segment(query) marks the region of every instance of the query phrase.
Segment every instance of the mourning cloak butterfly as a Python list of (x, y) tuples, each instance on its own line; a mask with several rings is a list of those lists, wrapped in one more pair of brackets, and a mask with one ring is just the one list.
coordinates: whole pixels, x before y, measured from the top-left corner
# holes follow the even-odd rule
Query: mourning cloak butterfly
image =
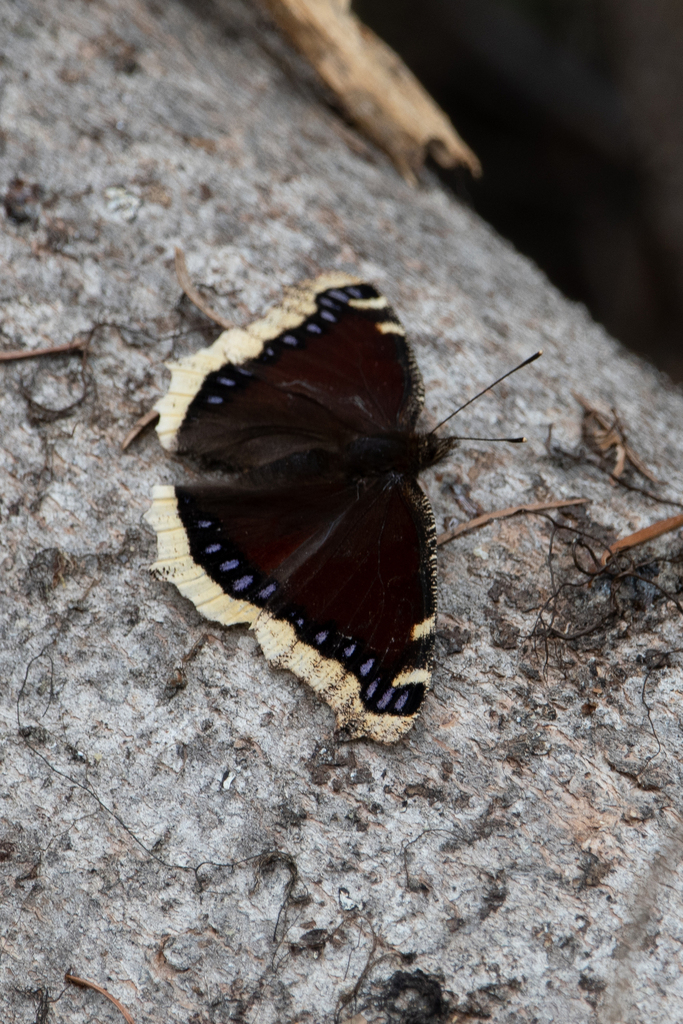
[(383, 296), (370, 285), (341, 273), (330, 273), (290, 291), (284, 304), (244, 329), (227, 329), (211, 346), (173, 364), (170, 391), (157, 403), (159, 436), (164, 448), (217, 462), (231, 474), (226, 483), (155, 487), (153, 505), (145, 517), (158, 533), (158, 559), (152, 570), (174, 583), (205, 617), (226, 624), (249, 623), (268, 660), (302, 677), (335, 711), (338, 724), (352, 734), (392, 743), (411, 727), (428, 690), (433, 664), (436, 599), (436, 533), (432, 509), (415, 478), (422, 469), (440, 460), (455, 446), (455, 439), (414, 432), (424, 397), (422, 378), (401, 324)]

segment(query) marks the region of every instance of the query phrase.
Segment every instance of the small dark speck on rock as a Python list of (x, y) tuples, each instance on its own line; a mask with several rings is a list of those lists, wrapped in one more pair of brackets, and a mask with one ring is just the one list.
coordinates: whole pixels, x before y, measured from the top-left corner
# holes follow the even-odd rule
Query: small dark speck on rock
[(302, 935), (299, 940), (299, 945), (315, 951), (322, 950), (327, 942), (329, 937), (327, 931), (321, 928), (313, 928)]
[(580, 889), (598, 886), (602, 880), (611, 870), (611, 865), (602, 861), (594, 854), (590, 852), (584, 852), (581, 857), (580, 866), (580, 875), (574, 879), (574, 885)]
[(43, 195), (43, 187), (36, 183), (30, 183), (20, 178), (14, 178), (9, 184), (3, 200), (6, 214), (8, 218), (16, 224), (30, 222), (35, 225), (38, 221), (40, 201)]
[(278, 812), (281, 822), (287, 826), (300, 826), (307, 818), (307, 814), (305, 810), (292, 807), (287, 804), (281, 804), (278, 809)]
[(437, 634), (438, 638), (445, 646), (446, 655), (460, 654), (471, 639), (471, 631), (457, 626), (452, 626), (450, 628), (439, 630)]
[(367, 784), (373, 781), (372, 773), (370, 771), (366, 766), (360, 766), (353, 769), (349, 772), (348, 779), (352, 785)]
[(503, 872), (498, 872), (492, 883), (485, 891), (481, 908), (479, 914), (480, 920), (484, 920), (491, 914), (496, 912), (503, 904), (506, 900), (508, 895), (508, 891)]
[(0, 840), (0, 862), (10, 860), (15, 850), (14, 844), (7, 840)]
[(585, 993), (584, 997), (591, 1006), (595, 1007), (598, 1001), (598, 998), (607, 986), (604, 980), (584, 971), (580, 976), (578, 987)]
[(31, 725), (23, 726), (19, 729), (19, 733), (22, 738), (29, 739), (38, 744), (46, 744), (49, 738), (49, 733), (43, 726)]
[(494, 646), (503, 649), (513, 649), (517, 647), (520, 631), (517, 626), (502, 619), (492, 624), (491, 631), (491, 636)]
[(427, 800), (430, 805), (439, 801), (443, 801), (444, 797), (444, 791), (440, 788), (430, 787), (421, 783), (409, 785), (405, 787), (404, 794), (407, 798), (416, 797), (421, 797)]
[(418, 1023), (428, 1021), (433, 1024), (445, 1019), (447, 1010), (441, 985), (438, 979), (428, 975), (418, 969), (410, 973), (401, 971), (395, 972), (386, 985), (384, 994), (380, 998), (381, 1005), (390, 1015), (390, 1019)]

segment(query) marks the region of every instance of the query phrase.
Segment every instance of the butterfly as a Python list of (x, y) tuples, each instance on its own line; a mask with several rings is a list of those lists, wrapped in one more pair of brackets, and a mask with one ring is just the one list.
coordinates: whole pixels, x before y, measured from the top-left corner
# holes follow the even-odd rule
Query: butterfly
[(372, 285), (342, 273), (329, 273), (291, 289), (282, 304), (248, 327), (225, 330), (211, 346), (169, 365), (173, 375), (167, 394), (157, 403), (159, 440), (166, 449), (222, 466), (225, 482), (155, 487), (147, 520), (158, 534), (158, 558), (151, 570), (174, 585), (207, 618), (227, 625), (246, 622), (254, 632), (269, 663), (292, 670), (335, 710), (337, 725), (353, 737), (366, 736), (386, 744), (396, 741), (413, 725), (430, 685), (434, 659), (436, 606), (436, 530), (431, 504), (416, 480), (419, 472), (446, 457), (458, 440), (415, 431), (425, 397), (422, 378), (404, 330), (387, 301)]

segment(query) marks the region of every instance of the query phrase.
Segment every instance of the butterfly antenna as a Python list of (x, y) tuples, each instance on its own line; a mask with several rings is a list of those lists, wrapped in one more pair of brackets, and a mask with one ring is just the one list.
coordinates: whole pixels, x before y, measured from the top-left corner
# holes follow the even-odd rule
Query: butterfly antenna
[(488, 437), (471, 437), (449, 436), (446, 440), (469, 441), (504, 442), (511, 443), (526, 443), (527, 439), (526, 437), (498, 437), (494, 438)]
[[(479, 398), (505, 379), (519, 370), (533, 362), (543, 354), (541, 349), (490, 384), (450, 414), (429, 432), (434, 433), (455, 416)], [(465, 438), (459, 438), (462, 440), (506, 440), (513, 443), (517, 443), (525, 439), (509, 439), (505, 438), (497, 439)]]

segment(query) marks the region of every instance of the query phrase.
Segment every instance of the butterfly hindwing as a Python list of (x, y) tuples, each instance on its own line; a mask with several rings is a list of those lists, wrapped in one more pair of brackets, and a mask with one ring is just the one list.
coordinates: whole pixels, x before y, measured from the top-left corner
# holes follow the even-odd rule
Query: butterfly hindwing
[(386, 743), (398, 739), (412, 724), (429, 685), (434, 645), (435, 580), (435, 533), (429, 503), (413, 480), (397, 481), (391, 485), (375, 480), (365, 484), (331, 483), (261, 491), (224, 485), (158, 488), (148, 519), (159, 533), (158, 573), (176, 584), (206, 617), (225, 623), (247, 622), (255, 632), (268, 659), (304, 679), (333, 707), (339, 724), (353, 735), (366, 735)]

